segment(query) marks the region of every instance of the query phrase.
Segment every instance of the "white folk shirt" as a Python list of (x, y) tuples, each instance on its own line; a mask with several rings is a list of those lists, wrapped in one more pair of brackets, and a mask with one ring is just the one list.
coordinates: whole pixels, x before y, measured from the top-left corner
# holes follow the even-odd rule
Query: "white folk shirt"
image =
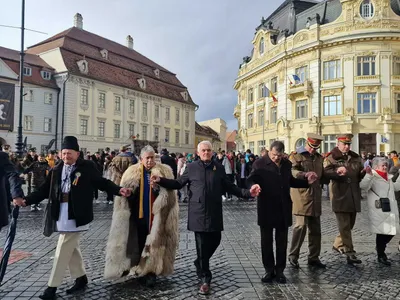
[[(68, 203), (60, 203), (60, 209), (59, 218), (57, 222), (57, 230), (60, 232), (72, 232), (87, 231), (89, 228), (89, 224), (77, 227), (75, 219), (68, 219)], [(64, 164), (62, 172), (62, 182), (61, 186), (62, 190), (62, 193), (69, 193), (71, 186), (71, 174), (75, 168), (75, 165), (68, 165)]]

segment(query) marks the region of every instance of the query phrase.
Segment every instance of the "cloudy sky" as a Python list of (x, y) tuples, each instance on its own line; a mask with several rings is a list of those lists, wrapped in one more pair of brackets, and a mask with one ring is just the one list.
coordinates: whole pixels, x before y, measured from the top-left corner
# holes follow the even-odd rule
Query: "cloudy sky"
[[(133, 36), (136, 50), (178, 75), (182, 83), (187, 86), (193, 99), (200, 107), (196, 114), (196, 120), (201, 121), (219, 117), (227, 121), (229, 129), (236, 129), (237, 124), (232, 115), (238, 97), (233, 85), (243, 56), (249, 55), (252, 46), (251, 41), (262, 16), (268, 17), (284, 0), (203, 0), (199, 1), (189, 0), (116, 0), (112, 1), (100, 0), (71, 0), (67, 1), (41, 0), (26, 0), (26, 16), (25, 27), (49, 33), (45, 35), (27, 31), (25, 37), (25, 45), (29, 46), (73, 26), (73, 15), (78, 12), (83, 15), (84, 29), (123, 44), (128, 34)], [(20, 26), (21, 1), (13, 0), (2, 6), (2, 15), (0, 25)], [(20, 46), (20, 32), (16, 29), (0, 27), (0, 45), (18, 50)]]

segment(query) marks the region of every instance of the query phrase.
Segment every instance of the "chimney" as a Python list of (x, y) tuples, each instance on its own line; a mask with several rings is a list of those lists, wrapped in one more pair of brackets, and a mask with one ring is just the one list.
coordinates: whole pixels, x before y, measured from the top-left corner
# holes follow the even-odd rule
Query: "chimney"
[(74, 27), (77, 27), (79, 29), (83, 29), (83, 18), (81, 14), (80, 13), (76, 13), (74, 17)]
[(126, 45), (129, 49), (133, 49), (133, 37), (132, 39), (131, 35), (128, 35), (126, 39)]

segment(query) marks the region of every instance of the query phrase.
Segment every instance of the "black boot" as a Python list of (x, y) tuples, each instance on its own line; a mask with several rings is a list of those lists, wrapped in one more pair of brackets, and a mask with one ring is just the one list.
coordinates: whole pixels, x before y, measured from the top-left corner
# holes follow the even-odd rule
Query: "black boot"
[(83, 275), (75, 280), (75, 284), (69, 289), (66, 290), (67, 295), (68, 294), (71, 294), (85, 289), (88, 283), (88, 279), (86, 275)]
[(56, 299), (56, 292), (57, 288), (55, 287), (47, 287), (43, 294), (39, 296), (40, 299), (47, 300), (51, 300)]
[(361, 264), (362, 262), (361, 260), (357, 258), (354, 254), (347, 256), (347, 263), (351, 265), (357, 264)]
[(151, 288), (153, 288), (156, 284), (156, 278), (157, 278), (155, 274), (153, 273), (149, 273), (151, 274), (146, 275), (146, 281), (145, 283), (146, 287)]
[(382, 254), (378, 254), (378, 262), (384, 265), (388, 266), (392, 265), (391, 264), (390, 260), (389, 262), (385, 253)]
[(275, 271), (276, 270), (272, 269), (273, 270), (267, 269), (265, 274), (264, 275), (261, 279), (262, 282), (264, 283), (268, 283), (272, 282), (272, 281), (275, 276)]

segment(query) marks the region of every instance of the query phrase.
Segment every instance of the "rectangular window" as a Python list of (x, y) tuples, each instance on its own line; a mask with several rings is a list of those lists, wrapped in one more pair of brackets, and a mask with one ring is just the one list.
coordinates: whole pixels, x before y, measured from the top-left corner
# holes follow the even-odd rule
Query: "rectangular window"
[(273, 124), (277, 123), (277, 107), (271, 107), (270, 112), (271, 116), (270, 117), (270, 123)]
[(155, 127), (154, 130), (154, 140), (157, 141), (159, 140), (159, 127)]
[(334, 95), (332, 96), (326, 96), (323, 98), (324, 102), (324, 116), (342, 115), (342, 107), (341, 96), (339, 95)]
[(143, 140), (147, 140), (147, 126), (142, 126), (142, 138)]
[(132, 137), (136, 135), (135, 130), (135, 124), (129, 124), (129, 137)]
[(309, 78), (308, 77), (307, 70), (307, 66), (303, 66), (303, 67), (298, 68), (295, 70), (295, 74), (300, 78), (300, 80), (302, 83)]
[(336, 136), (337, 135), (324, 135), (324, 147), (323, 151), (325, 152), (329, 152), (334, 148), (335, 148), (337, 143)]
[(400, 74), (400, 57), (394, 57), (393, 60), (393, 75), (399, 76)]
[(24, 130), (28, 131), (32, 131), (33, 129), (33, 116), (24, 116)]
[(253, 126), (253, 114), (249, 114), (248, 117), (248, 128), (252, 128)]
[(170, 120), (170, 108), (168, 107), (166, 107), (165, 112), (165, 120), (168, 121)]
[(376, 75), (375, 70), (375, 61), (376, 57), (374, 56), (362, 56), (357, 58), (357, 76), (361, 76)]
[(81, 89), (81, 105), (88, 105), (88, 90), (86, 89)]
[(254, 154), (254, 142), (249, 142), (249, 148), (252, 154), (253, 152)]
[(135, 101), (134, 99), (130, 99), (129, 102), (129, 112), (130, 114), (134, 114), (135, 112)]
[(185, 114), (185, 123), (187, 127), (189, 124), (189, 111), (186, 111)]
[(47, 71), (41, 71), (42, 78), (46, 80), (50, 80), (51, 78), (51, 73)]
[(265, 83), (263, 83), (259, 85), (259, 98), (263, 98), (268, 96), (267, 93), (267, 89), (265, 85)]
[(52, 119), (50, 118), (46, 118), (45, 116), (44, 121), (44, 132), (51, 132), (52, 130)]
[(144, 102), (142, 108), (142, 112), (143, 116), (146, 116), (147, 118), (147, 103)]
[(160, 109), (159, 105), (156, 105), (155, 108), (155, 118), (159, 119), (159, 109)]
[(46, 104), (50, 104), (51, 106), (53, 98), (53, 94), (51, 93), (45, 93), (44, 96), (44, 103)]
[(180, 121), (180, 110), (178, 109), (176, 109), (176, 123), (179, 123)]
[(80, 134), (83, 135), (87, 135), (88, 131), (88, 120), (86, 119), (80, 119)]
[(99, 96), (98, 108), (103, 109), (105, 109), (106, 105), (106, 94), (102, 92), (101, 93), (100, 91)]
[(189, 132), (185, 132), (185, 144), (188, 145), (189, 145)]
[(24, 67), (23, 71), (23, 75), (26, 76), (31, 76), (32, 74), (32, 69), (29, 67)]
[(41, 145), (41, 152), (40, 153), (46, 154), (47, 152), (46, 147), (48, 146), (46, 145)]
[(98, 124), (98, 136), (100, 137), (104, 137), (105, 135), (105, 122), (103, 121), (99, 121)]
[(308, 105), (307, 100), (299, 100), (301, 101), (296, 101), (296, 119), (300, 119), (307, 118), (308, 112), (307, 114), (308, 109)]
[(120, 112), (121, 110), (121, 98), (119, 96), (115, 96), (114, 104), (114, 108), (115, 112)]
[(116, 123), (114, 125), (114, 138), (120, 138), (120, 131), (121, 125), (122, 124)]
[(253, 101), (253, 90), (251, 87), (248, 91), (248, 97), (247, 101), (248, 103), (252, 103)]
[(324, 68), (323, 72), (323, 76), (324, 80), (327, 80), (339, 78), (341, 77), (341, 61), (339, 60), (333, 60), (331, 61), (327, 61), (323, 63), (323, 68)]
[(165, 142), (169, 142), (170, 138), (170, 130), (169, 129), (165, 129)]
[(279, 78), (275, 77), (271, 79), (271, 89), (270, 89), (272, 93), (277, 93), (278, 83), (278, 79)]
[(258, 126), (263, 126), (264, 124), (264, 118), (265, 120), (264, 114), (264, 110), (260, 110), (258, 113)]
[(361, 93), (357, 94), (357, 113), (359, 114), (376, 113), (376, 93)]
[(180, 137), (179, 139), (180, 135), (180, 133), (181, 132), (177, 131), (175, 133), (175, 144), (179, 144), (180, 142)]
[(259, 154), (265, 147), (265, 140), (262, 140), (257, 142)]

